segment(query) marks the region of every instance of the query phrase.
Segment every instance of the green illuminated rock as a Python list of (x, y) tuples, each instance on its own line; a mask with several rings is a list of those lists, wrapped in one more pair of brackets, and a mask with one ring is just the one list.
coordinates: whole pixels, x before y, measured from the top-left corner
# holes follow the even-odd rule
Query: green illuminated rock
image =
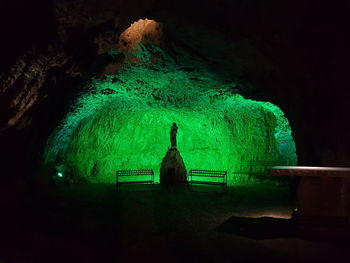
[[(126, 65), (118, 74), (101, 79), (93, 79), (85, 86), (85, 91), (72, 107), (71, 111), (48, 140), (43, 164), (55, 163), (58, 157), (77, 176), (85, 177), (93, 182), (115, 183), (115, 170), (120, 169), (153, 169), (159, 182), (160, 166), (165, 153), (170, 145), (169, 136), (169, 129), (174, 121), (178, 125), (177, 144), (187, 170), (196, 169), (229, 170), (229, 184), (235, 183), (232, 173), (242, 161), (257, 160), (277, 160), (291, 164), (296, 164), (295, 146), (288, 121), (278, 107), (268, 102), (260, 102), (246, 99), (237, 93), (232, 87), (238, 86), (236, 82), (223, 81), (220, 75), (212, 73), (203, 62), (184, 54), (178, 54), (176, 61), (164, 51), (154, 47), (143, 47), (138, 57), (148, 60), (151, 52), (157, 52), (159, 59), (156, 65), (136, 66)], [(98, 172), (92, 170), (98, 168)]]

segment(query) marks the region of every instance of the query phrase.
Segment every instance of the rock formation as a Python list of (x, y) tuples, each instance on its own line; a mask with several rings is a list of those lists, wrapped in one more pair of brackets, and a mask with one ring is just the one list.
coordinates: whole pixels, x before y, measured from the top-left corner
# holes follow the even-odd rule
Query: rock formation
[[(147, 17), (163, 23), (166, 35), (165, 46), (177, 57), (176, 50), (181, 47), (199, 59), (208, 62), (208, 66), (222, 72), (221, 68), (226, 65), (230, 70), (221, 76), (235, 76), (243, 83), (250, 83), (242, 89), (247, 97), (258, 100), (271, 101), (282, 109), (290, 121), (301, 165), (327, 165), (350, 166), (349, 147), (350, 141), (348, 119), (349, 114), (347, 83), (347, 69), (350, 53), (344, 37), (347, 31), (348, 5), (344, 2), (331, 4), (320, 1), (285, 1), (276, 7), (274, 1), (257, 3), (251, 0), (243, 1), (223, 1), (219, 3), (198, 1), (146, 1), (105, 0), (101, 1), (85, 0), (74, 1), (66, 0), (24, 2), (13, 0), (2, 6), (0, 16), (5, 48), (0, 49), (2, 61), (0, 68), (0, 143), (5, 156), (3, 169), (13, 172), (14, 167), (19, 168), (18, 163), (23, 163), (22, 167), (35, 166), (36, 158), (42, 153), (44, 144), (48, 136), (69, 110), (73, 100), (86, 80), (92, 77), (115, 73), (119, 68), (119, 64), (111, 61), (108, 52), (117, 46), (120, 35), (131, 23)], [(150, 21), (143, 24), (144, 34), (135, 42), (144, 44), (146, 34), (163, 37), (160, 28), (147, 29)], [(224, 33), (222, 38), (217, 34), (206, 34), (205, 29)], [(191, 72), (194, 68), (187, 66), (181, 69)], [(180, 27), (175, 20), (182, 21)], [(198, 79), (206, 84), (206, 79)]]
[(162, 161), (161, 165), (160, 174), (160, 184), (166, 186), (175, 186), (187, 183), (187, 172), (182, 158), (178, 149), (173, 147), (174, 148), (169, 148), (165, 156)]
[(160, 174), (160, 183), (165, 186), (174, 186), (186, 183), (187, 181), (187, 174), (185, 166), (183, 160), (177, 147), (176, 139), (177, 133), (178, 128), (175, 122), (173, 122), (170, 132), (170, 137), (171, 145), (162, 161), (161, 165)]

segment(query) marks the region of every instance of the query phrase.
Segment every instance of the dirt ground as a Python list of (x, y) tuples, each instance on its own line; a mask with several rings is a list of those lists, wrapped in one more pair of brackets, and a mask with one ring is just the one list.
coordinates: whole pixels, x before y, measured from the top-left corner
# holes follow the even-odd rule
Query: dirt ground
[[(276, 186), (271, 184), (231, 186), (225, 194), (214, 188), (196, 188), (194, 192), (185, 187), (177, 189), (163, 189), (158, 185), (124, 186), (117, 192), (114, 184), (91, 184), (76, 186), (56, 186), (45, 198), (29, 199), (22, 207), (2, 209), (0, 258), (0, 262), (48, 262), (185, 262), (335, 262), (350, 258), (350, 245), (337, 243), (309, 241), (294, 237), (278, 228), (259, 218), (268, 217), (286, 223), (296, 205), (287, 187)], [(246, 224), (245, 217), (254, 218), (261, 224)]]

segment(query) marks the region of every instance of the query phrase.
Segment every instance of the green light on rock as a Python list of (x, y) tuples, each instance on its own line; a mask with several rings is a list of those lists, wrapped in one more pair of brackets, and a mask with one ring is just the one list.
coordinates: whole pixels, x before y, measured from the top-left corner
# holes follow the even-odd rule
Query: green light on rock
[[(72, 109), (48, 140), (43, 163), (54, 163), (59, 155), (64, 164), (72, 168), (73, 175), (84, 177), (93, 182), (115, 183), (115, 170), (136, 169), (154, 169), (155, 179), (159, 181), (159, 174), (161, 162), (170, 144), (169, 129), (174, 121), (178, 125), (177, 144), (187, 170), (194, 169), (228, 170), (228, 183), (233, 184), (237, 181), (232, 172), (239, 169), (241, 162), (254, 160), (271, 161), (279, 161), (292, 165), (296, 164), (297, 158), (290, 126), (282, 111), (276, 106), (268, 102), (261, 102), (247, 99), (232, 91), (232, 87), (238, 84), (224, 82), (219, 75), (210, 72), (205, 64), (184, 53), (179, 53), (176, 62), (160, 48), (154, 46), (150, 49), (146, 47), (142, 48), (140, 58), (147, 57), (153, 52), (157, 52), (158, 62), (150, 66), (126, 66), (116, 75), (108, 76), (103, 79), (92, 79), (86, 86), (85, 92), (75, 103)], [(99, 172), (91, 172), (96, 168)]]
[(57, 173), (58, 178), (59, 177), (63, 177), (63, 174), (59, 172), (60, 173)]

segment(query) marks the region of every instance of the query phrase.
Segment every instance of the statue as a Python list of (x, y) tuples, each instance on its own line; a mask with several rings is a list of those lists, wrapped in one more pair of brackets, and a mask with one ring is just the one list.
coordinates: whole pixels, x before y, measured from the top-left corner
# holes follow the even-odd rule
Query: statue
[(177, 144), (176, 146), (176, 137), (178, 128), (175, 122), (173, 122), (170, 133), (171, 147), (172, 148), (176, 148)]
[(178, 127), (174, 121), (171, 127), (170, 134), (171, 148), (168, 149), (162, 161), (160, 171), (160, 185), (167, 186), (171, 187), (186, 184), (187, 182), (187, 173), (185, 165), (178, 149), (177, 148), (176, 138)]

